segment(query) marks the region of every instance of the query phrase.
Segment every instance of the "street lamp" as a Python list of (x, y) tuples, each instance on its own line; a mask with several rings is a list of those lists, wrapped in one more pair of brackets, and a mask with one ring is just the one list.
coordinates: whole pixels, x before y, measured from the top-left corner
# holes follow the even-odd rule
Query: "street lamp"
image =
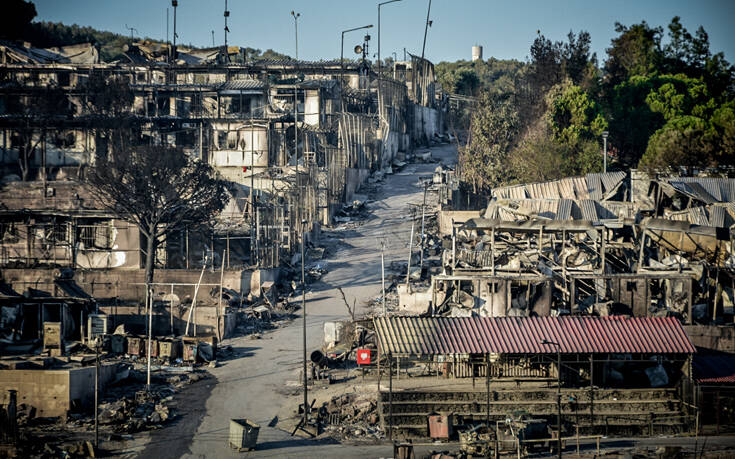
[(382, 63), (381, 62), (381, 6), (387, 4), (402, 1), (400, 0), (390, 0), (378, 4), (378, 64), (379, 86), (380, 84), (380, 79)]
[(303, 368), (304, 398), (303, 429), (307, 429), (309, 407), (308, 402), (308, 385), (307, 362), (306, 320), (305, 289), (305, 252), (304, 248), (305, 242), (305, 225), (307, 222), (305, 219), (301, 221), (301, 258), (302, 302), (303, 326)]
[(607, 173), (607, 140), (609, 133), (608, 131), (604, 131), (602, 132), (603, 144), (603, 173)]
[(428, 27), (432, 25), (433, 20), (432, 22), (429, 18), (430, 16), (431, 4), (431, 0), (429, 0), (425, 27), (424, 40), (423, 38), (422, 53), (421, 58), (424, 59), (424, 55), (426, 40), (428, 29)]
[[(294, 141), (295, 143), (294, 148), (295, 152), (294, 152), (296, 176), (296, 182), (298, 187), (298, 102), (297, 98), (298, 94), (298, 86), (294, 83)], [(298, 19), (301, 15), (292, 10), (291, 13), (294, 19), (295, 29), (295, 57), (297, 63), (298, 61)]]
[(300, 17), (300, 13), (296, 13), (296, 12), (292, 10), (291, 13), (294, 19), (295, 27), (295, 58), (298, 62), (298, 18)]
[(555, 346), (557, 350), (557, 374), (558, 378), (557, 385), (557, 446), (558, 458), (561, 459), (562, 457), (561, 421), (561, 351), (561, 344), (544, 339), (541, 342), (541, 344)]
[(344, 111), (343, 96), (342, 98), (343, 90), (344, 66), (343, 61), (344, 39), (345, 32), (346, 33), (358, 30), (371, 28), (374, 26), (371, 24), (369, 25), (363, 26), (345, 30), (341, 32), (341, 46), (340, 69), (340, 90), (341, 110)]

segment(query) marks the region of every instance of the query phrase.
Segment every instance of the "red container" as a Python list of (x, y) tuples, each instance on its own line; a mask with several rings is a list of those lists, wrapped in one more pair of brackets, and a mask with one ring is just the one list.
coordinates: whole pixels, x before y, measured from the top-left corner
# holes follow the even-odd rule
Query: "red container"
[(429, 434), (431, 438), (438, 439), (449, 439), (452, 434), (452, 416), (450, 415), (433, 414), (428, 416)]

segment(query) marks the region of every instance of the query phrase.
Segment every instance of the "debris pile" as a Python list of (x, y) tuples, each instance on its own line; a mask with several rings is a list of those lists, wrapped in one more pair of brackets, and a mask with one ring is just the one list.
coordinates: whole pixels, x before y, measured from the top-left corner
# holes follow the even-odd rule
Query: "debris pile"
[(318, 410), (318, 420), (323, 430), (331, 436), (341, 439), (374, 439), (379, 440), (385, 438), (385, 434), (381, 427), (377, 406), (377, 401), (372, 397), (351, 393), (346, 393), (332, 398), (329, 402), (325, 402)]

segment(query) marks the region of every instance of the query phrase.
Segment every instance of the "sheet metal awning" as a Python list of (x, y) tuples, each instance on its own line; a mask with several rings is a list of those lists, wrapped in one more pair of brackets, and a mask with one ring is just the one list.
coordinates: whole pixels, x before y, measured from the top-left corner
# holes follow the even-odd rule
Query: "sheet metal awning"
[(649, 354), (692, 353), (696, 351), (677, 318), (584, 317), (565, 317), (428, 317), (381, 317), (373, 320), (383, 353), (399, 356), (503, 353), (512, 354), (556, 354), (556, 346), (541, 344), (545, 340), (560, 343), (562, 353), (644, 353)]

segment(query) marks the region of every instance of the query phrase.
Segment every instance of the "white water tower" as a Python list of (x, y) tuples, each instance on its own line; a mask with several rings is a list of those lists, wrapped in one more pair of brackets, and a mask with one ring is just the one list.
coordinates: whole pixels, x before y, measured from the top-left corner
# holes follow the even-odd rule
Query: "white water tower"
[(483, 50), (482, 46), (478, 45), (474, 45), (476, 46), (472, 46), (472, 61), (482, 60), (483, 56)]

